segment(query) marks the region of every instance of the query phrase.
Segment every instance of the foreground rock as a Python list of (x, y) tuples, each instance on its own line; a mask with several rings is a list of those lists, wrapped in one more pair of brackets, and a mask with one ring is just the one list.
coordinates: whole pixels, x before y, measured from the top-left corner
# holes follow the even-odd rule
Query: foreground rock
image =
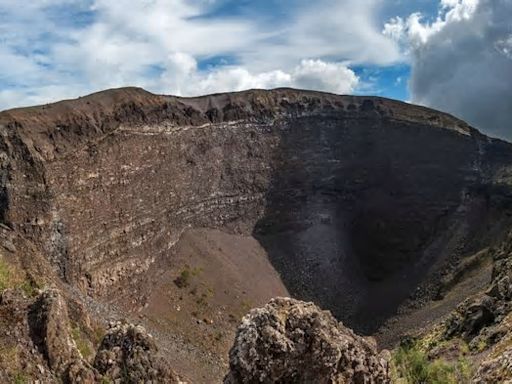
[(358, 336), (333, 318), (330, 312), (321, 310), (313, 304), (286, 298), (276, 298), (269, 302), (265, 307), (253, 310), (244, 318), (236, 336), (235, 343), (230, 352), (230, 371), (224, 380), (225, 384), (256, 383), (389, 383), (388, 360), (386, 351), (378, 355), (375, 343), (371, 340)]
[(179, 383), (171, 369), (163, 359), (158, 356), (158, 350), (152, 337), (147, 333), (143, 327), (130, 324), (116, 323), (113, 324), (104, 338), (95, 359), (94, 366), (102, 374), (116, 382), (120, 382), (128, 384), (133, 383)]
[(159, 356), (157, 347), (153, 339), (143, 327), (125, 323), (113, 323), (103, 338), (92, 343), (88, 338), (89, 333), (85, 331), (87, 319), (79, 316), (76, 303), (72, 302), (61, 290), (52, 288), (43, 290), (35, 297), (26, 297), (23, 291), (11, 289), (0, 292), (0, 379), (0, 383), (20, 382), (33, 383), (95, 384), (97, 383), (136, 384), (180, 383), (164, 359)]

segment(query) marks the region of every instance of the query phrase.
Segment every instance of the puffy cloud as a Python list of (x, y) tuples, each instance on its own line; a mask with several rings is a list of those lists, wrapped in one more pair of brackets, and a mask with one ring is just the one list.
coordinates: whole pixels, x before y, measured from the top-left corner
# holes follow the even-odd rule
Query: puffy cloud
[(326, 91), (336, 93), (350, 93), (357, 87), (359, 79), (354, 72), (342, 63), (325, 62), (321, 60), (302, 60), (299, 64), (289, 71), (277, 70), (258, 72), (253, 73), (241, 66), (223, 66), (207, 72), (198, 71), (197, 63), (193, 57), (184, 53), (176, 53), (169, 56), (167, 69), (161, 76), (161, 86), (167, 89), (171, 89), (174, 94), (186, 96), (192, 96), (210, 93), (241, 90), (255, 88), (291, 87)]
[(510, 84), (512, 80), (512, 36), (511, 32), (512, 0), (442, 0), (440, 14), (433, 23), (424, 22), (420, 14), (413, 14), (404, 20), (399, 18), (392, 19), (384, 28), (384, 33), (394, 39), (406, 44), (406, 50), (411, 60), (412, 70), (410, 85), (412, 101), (455, 114), (488, 134), (512, 140), (512, 88)]
[(331, 63), (318, 60), (304, 60), (296, 67), (292, 73), (292, 85), (297, 88), (312, 89), (327, 91), (335, 93), (352, 93), (358, 84), (359, 80), (353, 71), (345, 66), (343, 63)]

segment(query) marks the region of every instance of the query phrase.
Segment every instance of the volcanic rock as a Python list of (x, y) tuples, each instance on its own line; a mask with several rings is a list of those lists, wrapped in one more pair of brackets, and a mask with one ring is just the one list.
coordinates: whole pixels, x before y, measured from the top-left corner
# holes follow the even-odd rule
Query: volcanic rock
[(227, 384), (258, 383), (316, 383), (321, 384), (336, 383), (340, 384), (351, 383), (361, 384), (366, 383), (389, 383), (387, 354), (377, 352), (375, 343), (371, 340), (358, 336), (333, 318), (330, 312), (321, 310), (313, 304), (287, 298), (276, 298), (269, 302), (265, 307), (253, 310), (244, 318), (238, 330), (234, 345), (230, 352), (230, 372), (223, 383)]
[(70, 323), (66, 301), (57, 289), (48, 289), (40, 294), (36, 301), (32, 306), (29, 316), (33, 340), (40, 349), (47, 360), (49, 368), (58, 376), (61, 376), (66, 383), (94, 383), (99, 377), (94, 370), (83, 358), (77, 348), (75, 343), (70, 334)]
[[(101, 92), (82, 98), (36, 107), (0, 112), (0, 248), (25, 266), (31, 265), (35, 275), (87, 302), (93, 315), (104, 316), (113, 301), (125, 313), (138, 313), (140, 321), (153, 333), (172, 350), (173, 365), (193, 374), (199, 383), (221, 377), (226, 370), (222, 360), (238, 319), (249, 307), (262, 305), (274, 296), (293, 296), (331, 310), (336, 318), (359, 333), (370, 334), (382, 329), (389, 345), (414, 328), (444, 317), (466, 298), (487, 289), (492, 278), (494, 284), (486, 299), (462, 314), (456, 333), (476, 334), (498, 322), (508, 312), (511, 291), (508, 261), (490, 260), (483, 251), (499, 243), (512, 227), (512, 144), (485, 136), (455, 117), (426, 108), (377, 97), (336, 95), (287, 89), (249, 91), (192, 98), (156, 95), (134, 87)], [(49, 347), (39, 342), (53, 367), (60, 371), (65, 360), (50, 351), (72, 354), (65, 339), (61, 345), (51, 339)], [(407, 310), (425, 307), (434, 297), (441, 302), (412, 318)], [(180, 275), (189, 278), (190, 289), (172, 284)], [(45, 327), (35, 325), (36, 334), (47, 335)], [(406, 315), (389, 327), (397, 314)], [(499, 278), (491, 277), (493, 263)], [(215, 321), (205, 325), (203, 318)]]
[(480, 384), (499, 383), (508, 384), (512, 383), (512, 347), (498, 356), (484, 361), (480, 366), (472, 382), (475, 384)]
[(94, 362), (94, 366), (101, 374), (115, 382), (119, 381), (126, 384), (151, 383), (178, 383), (177, 379), (168, 364), (159, 356), (157, 347), (153, 339), (146, 331), (143, 327), (125, 323), (113, 323), (104, 338), (100, 346)]

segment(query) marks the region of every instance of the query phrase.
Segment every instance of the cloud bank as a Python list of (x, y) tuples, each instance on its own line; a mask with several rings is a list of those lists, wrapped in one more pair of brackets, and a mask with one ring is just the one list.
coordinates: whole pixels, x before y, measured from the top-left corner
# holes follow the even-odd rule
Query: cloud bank
[(442, 0), (440, 14), (434, 22), (424, 21), (421, 14), (415, 13), (404, 19), (395, 17), (384, 27), (384, 33), (402, 44), (411, 60), (412, 71), (409, 83), (412, 101), (457, 115), (487, 134), (512, 140), (512, 0)]

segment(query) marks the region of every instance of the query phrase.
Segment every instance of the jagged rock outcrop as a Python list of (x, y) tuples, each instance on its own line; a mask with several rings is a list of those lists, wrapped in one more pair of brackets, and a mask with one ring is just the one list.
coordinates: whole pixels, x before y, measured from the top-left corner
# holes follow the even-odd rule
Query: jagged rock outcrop
[(506, 331), (500, 324), (512, 312), (512, 233), (511, 231), (498, 247), (489, 250), (494, 261), (491, 281), (488, 289), (475, 297), (470, 297), (458, 306), (446, 321), (445, 337), (461, 336), (469, 342), (472, 347), (482, 343), (489, 345), (495, 344)]
[(49, 369), (56, 381), (72, 384), (78, 383), (87, 384), (93, 384), (102, 382), (123, 383), (175, 383), (179, 382), (171, 369), (163, 358), (158, 355), (158, 350), (154, 341), (144, 328), (127, 323), (112, 323), (101, 343), (96, 353), (93, 364), (89, 363), (80, 352), (74, 339), (71, 335), (71, 323), (68, 313), (68, 304), (59, 290), (55, 289), (47, 289), (41, 293), (30, 307), (30, 311), (28, 315), (32, 339), (46, 360)]
[(486, 384), (497, 383), (508, 384), (512, 383), (512, 347), (502, 353), (498, 356), (484, 361), (480, 366), (472, 382), (475, 384)]
[(158, 350), (154, 340), (146, 331), (143, 327), (125, 323), (113, 323), (101, 343), (94, 362), (94, 367), (105, 377), (115, 382), (130, 384), (149, 383), (177, 383), (179, 382), (172, 370), (163, 358), (158, 355)]
[(449, 338), (460, 336), (468, 340), (470, 349), (476, 352), (484, 352), (487, 356), (479, 366), (473, 379), (473, 383), (483, 384), (494, 383), (512, 383), (512, 273), (512, 232), (510, 232), (500, 245), (490, 251), (494, 259), (492, 278), (489, 289), (476, 297), (469, 298), (459, 306), (446, 322), (446, 330), (445, 335)]
[(356, 335), (350, 330), (334, 319), (330, 312), (321, 310), (313, 304), (286, 298), (275, 298), (264, 307), (252, 310), (243, 320), (238, 330), (234, 345), (230, 352), (230, 371), (224, 382), (226, 384), (280, 383), (357, 384), (380, 384), (389, 383), (388, 357), (385, 351), (379, 354), (373, 341)]
[(100, 377), (84, 360), (76, 346), (75, 342), (69, 333), (71, 327), (66, 302), (59, 291), (55, 289), (49, 289), (41, 293), (31, 308), (29, 319), (31, 325), (32, 337), (47, 360), (49, 368), (55, 373), (57, 377), (62, 377), (66, 383), (94, 383)]
[[(426, 352), (431, 364), (441, 361), (454, 372), (459, 375), (460, 382), (469, 382), (481, 384), (512, 383), (512, 311), (510, 291), (510, 280), (512, 269), (512, 231), (494, 247), (485, 251), (481, 256), (490, 257), (492, 261), (492, 271), (489, 275), (488, 287), (478, 294), (467, 297), (448, 317), (438, 325), (427, 328), (417, 340), (413, 338), (402, 340), (406, 348), (401, 351), (407, 351), (407, 345), (411, 345), (416, 348), (421, 345), (416, 351)], [(465, 362), (462, 366), (459, 362)]]

